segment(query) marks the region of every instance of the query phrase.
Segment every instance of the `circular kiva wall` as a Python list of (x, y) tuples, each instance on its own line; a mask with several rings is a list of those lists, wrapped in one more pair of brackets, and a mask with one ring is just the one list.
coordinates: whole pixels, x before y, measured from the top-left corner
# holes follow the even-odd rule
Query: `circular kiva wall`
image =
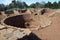
[(11, 26), (22, 28), (26, 28), (25, 25), (25, 21), (22, 15), (16, 15), (18, 16), (9, 17), (6, 19), (4, 21), (5, 24)]

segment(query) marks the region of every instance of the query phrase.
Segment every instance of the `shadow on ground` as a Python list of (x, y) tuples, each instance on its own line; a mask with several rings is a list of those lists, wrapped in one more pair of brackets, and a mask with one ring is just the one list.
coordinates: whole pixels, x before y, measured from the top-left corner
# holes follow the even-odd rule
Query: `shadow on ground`
[(5, 24), (8, 25), (20, 28), (26, 28), (25, 25), (25, 21), (22, 15), (18, 15), (16, 16), (10, 17), (5, 20), (4, 21)]
[(27, 35), (22, 38), (19, 39), (19, 38), (16, 40), (41, 40), (41, 39), (37, 37), (34, 33), (31, 33), (28, 37)]

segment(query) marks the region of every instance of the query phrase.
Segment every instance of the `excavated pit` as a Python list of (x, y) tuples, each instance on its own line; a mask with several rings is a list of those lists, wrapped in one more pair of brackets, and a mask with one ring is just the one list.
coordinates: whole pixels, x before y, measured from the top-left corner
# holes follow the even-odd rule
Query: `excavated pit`
[(22, 15), (18, 15), (16, 16), (10, 17), (4, 20), (4, 22), (7, 26), (8, 25), (20, 28), (26, 28), (25, 25), (25, 21)]

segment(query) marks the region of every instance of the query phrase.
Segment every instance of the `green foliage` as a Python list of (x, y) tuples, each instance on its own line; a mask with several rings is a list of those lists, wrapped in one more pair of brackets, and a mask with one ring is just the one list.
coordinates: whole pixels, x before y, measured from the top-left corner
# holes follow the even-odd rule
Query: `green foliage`
[(29, 6), (24, 2), (13, 0), (12, 1), (9, 5), (0, 4), (0, 11), (11, 10), (18, 9), (22, 9), (26, 8), (24, 9), (31, 8), (49, 8), (56, 9), (60, 8), (60, 0), (57, 4), (57, 2), (52, 2), (54, 3), (49, 2), (45, 3), (46, 2), (38, 3), (40, 2), (33, 3), (30, 5)]
[(35, 8), (35, 4), (34, 3), (29, 6), (31, 8)]
[(38, 2), (35, 3), (33, 3), (29, 6), (32, 8), (43, 8), (45, 6), (43, 5)]
[(28, 5), (24, 2), (22, 2), (24, 8), (28, 8)]
[(45, 8), (52, 8), (52, 4), (53, 3), (49, 2), (45, 4)]
[(56, 9), (58, 8), (58, 6), (57, 2), (54, 2), (53, 4), (53, 8)]
[(58, 8), (60, 8), (60, 0), (58, 3)]
[(54, 3), (49, 2), (45, 4), (45, 8), (49, 8), (56, 9), (60, 8), (60, 0), (57, 4), (57, 2), (52, 2)]
[(4, 4), (0, 4), (0, 11), (4, 11), (5, 9), (5, 5)]

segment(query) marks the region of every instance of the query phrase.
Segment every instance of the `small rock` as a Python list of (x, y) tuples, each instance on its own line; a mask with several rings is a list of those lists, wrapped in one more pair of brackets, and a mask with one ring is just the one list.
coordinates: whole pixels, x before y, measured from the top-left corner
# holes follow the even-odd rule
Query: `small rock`
[(6, 27), (0, 24), (0, 29), (4, 28)]

